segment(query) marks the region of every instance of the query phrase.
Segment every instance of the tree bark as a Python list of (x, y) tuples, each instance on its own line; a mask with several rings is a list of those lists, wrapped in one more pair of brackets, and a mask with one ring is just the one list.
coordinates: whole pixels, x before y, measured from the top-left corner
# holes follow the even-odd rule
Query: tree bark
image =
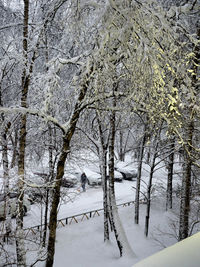
[(160, 127), (157, 132), (155, 136), (154, 143), (153, 153), (151, 161), (152, 161), (151, 164), (149, 180), (147, 190), (147, 206), (146, 210), (145, 225), (145, 230), (144, 232), (146, 237), (148, 236), (149, 228), (150, 213), (151, 203), (151, 192), (153, 176), (155, 169), (156, 163), (156, 159), (158, 155), (158, 148), (160, 140), (160, 135), (162, 126), (162, 122), (161, 121)]
[(144, 127), (144, 132), (142, 140), (140, 146), (139, 160), (137, 174), (137, 182), (136, 187), (135, 204), (135, 223), (138, 224), (139, 224), (139, 209), (140, 193), (141, 176), (142, 167), (142, 163), (144, 154), (144, 148), (146, 140), (146, 127)]
[(192, 150), (192, 143), (194, 127), (193, 121), (194, 120), (190, 121), (188, 127), (186, 131), (186, 142), (184, 154), (183, 175), (182, 183), (181, 196), (180, 212), (179, 223), (179, 235), (178, 237), (179, 241), (180, 241), (188, 237), (189, 227), (189, 220), (190, 202), (190, 198), (191, 178), (192, 160), (191, 156)]
[(108, 240), (109, 240), (109, 219), (108, 200), (108, 196), (107, 177), (107, 145), (105, 141), (105, 139), (103, 135), (102, 126), (99, 118), (98, 111), (97, 113), (97, 119), (99, 131), (100, 143), (100, 166), (102, 179), (103, 197), (104, 216), (104, 242)]
[(14, 140), (12, 141), (13, 149), (11, 164), (10, 163), (10, 168), (14, 168), (17, 164), (18, 154), (18, 150), (17, 146), (18, 142), (18, 125), (14, 131)]
[[(49, 143), (48, 151), (49, 153), (49, 174), (47, 178), (48, 182), (53, 180), (54, 171), (53, 156), (53, 146), (52, 133), (52, 129), (50, 124), (48, 124)], [(47, 187), (46, 189), (45, 204), (44, 224), (44, 230), (43, 235), (42, 246), (45, 247), (46, 243), (47, 230), (48, 224), (48, 218), (49, 200), (49, 188)], [(48, 65), (49, 59), (48, 46), (47, 29), (47, 25), (45, 25), (45, 50), (46, 68), (46, 72), (48, 72)]]
[(67, 130), (63, 134), (63, 143), (60, 155), (58, 160), (57, 167), (56, 176), (56, 180), (54, 189), (53, 194), (52, 204), (50, 212), (49, 235), (48, 241), (47, 254), (46, 267), (51, 267), (53, 266), (55, 250), (56, 229), (57, 223), (57, 210), (59, 203), (60, 199), (60, 195), (61, 181), (64, 174), (64, 169), (67, 156), (70, 152), (70, 143), (72, 138), (75, 131), (76, 125), (78, 121), (80, 114), (82, 110), (81, 105), (86, 95), (89, 84), (89, 78), (93, 71), (93, 66), (91, 66), (91, 67), (86, 75), (86, 79), (84, 80), (80, 90), (78, 98), (75, 105), (74, 111), (69, 122), (69, 125)]
[[(190, 204), (190, 200), (191, 178), (191, 174), (193, 159), (192, 160), (193, 154), (192, 156), (193, 149), (192, 145), (193, 145), (194, 119), (194, 116), (193, 118), (194, 113), (192, 109), (189, 109), (189, 112), (188, 121), (186, 121), (185, 138), (184, 154), (183, 175), (182, 183), (181, 198), (180, 212), (179, 227), (179, 235), (178, 237), (179, 241), (184, 239), (188, 237), (189, 229), (189, 220)], [(200, 57), (200, 50), (199, 43), (194, 47), (194, 51), (193, 68), (194, 72), (192, 76), (192, 87), (196, 89), (197, 92), (198, 88), (198, 76)], [(197, 30), (197, 35), (199, 41), (200, 39), (200, 27), (198, 27)], [(194, 103), (191, 104), (194, 105)]]
[(7, 138), (7, 134), (8, 128), (7, 126), (2, 135), (2, 145), (3, 153), (2, 151), (3, 167), (3, 175), (4, 179), (3, 182), (4, 187), (5, 201), (4, 210), (5, 218), (6, 220), (9, 216), (10, 201), (9, 200), (9, 176), (8, 159), (8, 155)]
[[(26, 119), (26, 115), (21, 115), (21, 121), (19, 137), (19, 148), (18, 171), (18, 201), (17, 205), (16, 228), (16, 242), (17, 264), (19, 266), (26, 266), (26, 256), (24, 240), (23, 225), (23, 215), (24, 211), (23, 208), (24, 186), (24, 178), (25, 158), (26, 136), (26, 125), (27, 121)], [(27, 76), (28, 58), (28, 31), (29, 9), (29, 0), (24, 0), (24, 11), (23, 34), (23, 51), (25, 63), (22, 76), (22, 89), (21, 102), (21, 106), (25, 108), (27, 107), (27, 97), (29, 86), (30, 78), (29, 73)]]
[[(48, 125), (49, 141), (49, 174), (47, 178), (47, 182), (52, 181), (53, 181), (54, 170), (53, 157), (53, 149), (52, 134), (52, 130), (50, 125)], [(48, 217), (49, 199), (49, 188), (47, 186), (46, 190), (45, 203), (44, 223), (44, 228), (42, 244), (44, 248), (46, 244), (47, 227), (48, 225)]]
[[(131, 248), (127, 238), (124, 230), (118, 213), (118, 209), (116, 203), (115, 193), (114, 180), (114, 155), (115, 135), (115, 111), (111, 111), (110, 120), (110, 130), (109, 151), (109, 185), (110, 215), (110, 219), (111, 227), (113, 228), (116, 240), (119, 250), (120, 254), (120, 258), (121, 257), (125, 255), (133, 256), (134, 254)], [(116, 105), (116, 101), (114, 96), (113, 95), (114, 100), (113, 101), (113, 107), (117, 106)], [(114, 85), (114, 89), (117, 88), (117, 85)]]
[(155, 165), (155, 155), (154, 153), (152, 165), (150, 171), (149, 181), (147, 191), (147, 206), (146, 210), (145, 225), (145, 234), (146, 238), (148, 236), (149, 226), (150, 213), (151, 201), (151, 194), (152, 182), (153, 176)]
[(123, 254), (123, 245), (120, 239), (118, 231), (115, 220), (116, 216), (114, 216), (118, 213), (115, 196), (114, 179), (114, 149), (115, 129), (115, 116), (114, 112), (112, 112), (110, 120), (111, 130), (109, 145), (109, 192), (110, 204), (110, 221), (115, 234), (116, 241), (119, 249), (120, 254), (120, 258)]
[(172, 199), (173, 183), (173, 176), (174, 160), (174, 152), (175, 144), (175, 140), (173, 137), (172, 142), (172, 144), (170, 146), (170, 150), (171, 152), (168, 159), (168, 164), (167, 168), (168, 172), (167, 185), (166, 204), (166, 212), (168, 209), (172, 209), (172, 205), (173, 197)]
[(125, 155), (123, 148), (123, 132), (121, 129), (119, 132), (119, 146), (120, 144), (119, 151), (119, 159), (120, 161), (124, 161), (125, 160), (125, 156), (124, 153)]
[[(5, 222), (6, 238), (8, 239), (10, 234), (12, 230), (12, 224), (10, 210), (10, 205), (9, 186), (9, 177), (8, 150), (7, 136), (8, 130), (10, 126), (10, 123), (4, 126), (6, 128), (3, 130), (2, 137), (2, 149), (3, 171), (3, 186), (4, 188), (3, 192), (5, 196), (4, 205), (4, 216)], [(5, 125), (5, 119), (3, 113), (2, 116), (2, 121)], [(2, 104), (0, 98), (0, 105)]]
[[(9, 196), (9, 176), (8, 157), (8, 145), (7, 136), (8, 130), (10, 126), (10, 122), (6, 124), (5, 118), (4, 114), (1, 114), (0, 121), (1, 122), (3, 127), (1, 134), (2, 153), (3, 169), (3, 192), (5, 196), (4, 207), (4, 219), (7, 220), (9, 212), (10, 205)], [(1, 83), (0, 85), (0, 106), (3, 106), (2, 97), (2, 92)]]
[(48, 243), (47, 254), (46, 267), (54, 266), (53, 265), (55, 249), (56, 229), (57, 225), (57, 209), (59, 204), (60, 198), (60, 193), (61, 181), (64, 174), (65, 161), (69, 152), (70, 146), (69, 148), (70, 140), (70, 135), (72, 135), (72, 131), (70, 134), (70, 131), (68, 135), (66, 134), (63, 138), (63, 142), (62, 149), (58, 162), (57, 167), (56, 180), (54, 189), (53, 193), (53, 197), (51, 209), (50, 213), (49, 234)]

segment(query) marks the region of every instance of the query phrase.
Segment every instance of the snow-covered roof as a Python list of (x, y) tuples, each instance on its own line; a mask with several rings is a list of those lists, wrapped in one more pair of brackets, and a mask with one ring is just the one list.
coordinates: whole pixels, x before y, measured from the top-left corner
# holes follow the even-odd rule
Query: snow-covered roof
[(200, 254), (199, 250), (200, 238), (200, 232), (180, 242), (176, 243), (176, 244), (165, 249), (145, 259), (134, 265), (134, 267), (172, 267), (170, 266), (179, 267), (199, 267), (200, 265)]

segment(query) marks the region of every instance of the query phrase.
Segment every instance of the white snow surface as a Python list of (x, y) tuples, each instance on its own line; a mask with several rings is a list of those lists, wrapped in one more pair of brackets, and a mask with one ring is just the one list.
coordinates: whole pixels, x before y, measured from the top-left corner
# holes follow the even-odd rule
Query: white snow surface
[[(88, 220), (85, 218), (81, 222), (81, 216), (78, 223), (72, 222), (72, 224), (64, 226), (60, 225), (57, 230), (54, 267), (67, 267), (65, 266), (77, 267), (129, 267), (141, 260), (149, 256), (162, 249), (153, 239), (153, 235), (156, 234), (157, 228), (161, 226), (167, 231), (168, 225), (167, 227), (169, 213), (164, 212), (153, 207), (151, 211), (150, 234), (149, 238), (144, 238), (144, 225), (145, 205), (141, 205), (141, 218), (140, 225), (134, 225), (134, 205), (125, 207), (119, 206), (119, 214), (126, 234), (131, 247), (135, 255), (127, 255), (121, 258), (120, 257), (115, 238), (113, 233), (110, 234), (110, 241), (104, 244), (103, 235), (103, 212), (99, 212), (100, 216), (96, 216)], [(87, 207), (90, 198), (90, 202), (94, 196), (94, 189), (91, 190), (91, 198), (89, 197), (90, 193), (89, 188), (86, 193), (81, 193), (78, 202), (82, 199), (82, 209), (84, 202)], [(172, 240), (166, 236), (165, 245), (170, 245), (174, 243), (176, 239)], [(43, 263), (37, 263), (37, 267), (42, 267), (46, 265)], [(33, 258), (29, 256), (30, 263), (33, 262)], [(26, 219), (33, 216), (29, 214)]]
[[(80, 183), (77, 188), (66, 189), (67, 195), (63, 199), (59, 208), (58, 219), (66, 218), (67, 217), (85, 212), (103, 208), (103, 194), (101, 186), (89, 187), (91, 186), (86, 185), (86, 192), (82, 192)], [(135, 193), (132, 186), (135, 186), (135, 182), (123, 181), (123, 183), (115, 183), (116, 196), (117, 204), (120, 204), (126, 202), (133, 201)], [(31, 211), (24, 218), (24, 228), (41, 224), (41, 220), (40, 216), (41, 212), (41, 204), (35, 204), (31, 206)]]
[[(57, 229), (54, 267), (64, 267), (68, 266), (73, 267), (129, 267), (147, 257), (176, 242), (175, 238), (168, 234), (170, 233), (169, 219), (174, 216), (172, 213), (164, 211), (164, 201), (156, 196), (157, 192), (152, 199), (152, 203), (149, 234), (148, 238), (144, 238), (144, 224), (146, 208), (146, 204), (141, 204), (140, 215), (140, 225), (134, 225), (134, 204), (126, 207), (119, 206), (119, 215), (124, 229), (131, 247), (134, 253), (132, 256), (128, 255), (124, 257), (120, 258), (118, 249), (113, 232), (111, 233), (109, 242), (105, 243), (103, 233), (103, 211), (99, 212), (100, 216), (96, 216), (89, 219), (80, 217), (78, 223), (74, 222), (65, 226), (59, 225)], [(82, 192), (80, 182), (76, 188), (68, 189), (64, 188), (63, 191), (66, 194), (62, 198), (61, 204), (59, 208), (58, 219), (64, 218), (89, 211), (102, 208), (103, 195), (101, 186), (91, 187), (87, 185), (86, 192)], [(124, 180), (120, 183), (115, 182), (116, 199), (118, 204), (135, 200), (135, 191), (136, 181), (128, 181)], [(44, 207), (40, 204), (33, 204), (30, 210), (24, 218), (24, 228), (30, 227), (41, 224), (41, 218), (44, 213)], [(162, 185), (165, 189), (166, 185), (166, 179), (167, 171), (162, 168), (155, 172), (154, 179), (154, 185)], [(143, 181), (141, 190), (146, 193), (146, 186), (149, 176), (149, 166), (144, 165), (142, 176)], [(34, 248), (29, 248), (27, 255), (28, 267), (34, 262), (37, 252)], [(39, 262), (34, 266), (39, 267), (45, 266), (44, 262)], [(159, 239), (159, 243), (155, 241)]]
[[(169, 233), (168, 217), (172, 217), (170, 213), (164, 212), (159, 203), (153, 201), (151, 212), (150, 227), (150, 233), (149, 238), (144, 238), (144, 221), (146, 209), (146, 205), (141, 203), (140, 220), (140, 225), (134, 225), (134, 204), (126, 207), (121, 206), (118, 208), (121, 221), (131, 247), (134, 253), (133, 256), (127, 255), (124, 257), (120, 258), (115, 238), (113, 233), (110, 234), (110, 241), (104, 244), (103, 229), (103, 211), (99, 212), (100, 216), (96, 216), (89, 219), (80, 217), (78, 223), (74, 222), (63, 227), (61, 223), (57, 229), (55, 256), (54, 267), (63, 267), (67, 266), (76, 267), (130, 267), (135, 263), (149, 256), (163, 248), (159, 244), (155, 242), (154, 238), (157, 234), (158, 227)], [(86, 192), (74, 192), (75, 197), (61, 205), (58, 214), (59, 219), (92, 210), (102, 208), (102, 190), (100, 186), (93, 188), (88, 186)], [(116, 197), (118, 204), (134, 200), (134, 191), (132, 187), (136, 183), (131, 181), (124, 181), (121, 183), (115, 183)], [(40, 224), (40, 205), (33, 204), (31, 210), (25, 218), (25, 227)], [(166, 235), (163, 242), (166, 247), (176, 242), (176, 240), (170, 238)], [(28, 258), (30, 263), (33, 262), (32, 252)], [(45, 263), (37, 263), (37, 267), (43, 267)]]
[(161, 251), (149, 257), (134, 265), (134, 267), (168, 267), (172, 266), (179, 267), (199, 267), (200, 265), (200, 255), (199, 251), (200, 237), (200, 233), (198, 233), (180, 242)]

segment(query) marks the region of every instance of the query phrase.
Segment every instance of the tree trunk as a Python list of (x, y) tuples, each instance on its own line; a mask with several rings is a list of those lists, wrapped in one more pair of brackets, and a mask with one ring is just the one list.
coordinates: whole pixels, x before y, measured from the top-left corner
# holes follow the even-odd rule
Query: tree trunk
[(120, 254), (120, 258), (123, 254), (123, 244), (120, 239), (118, 231), (115, 220), (118, 212), (116, 202), (115, 196), (114, 179), (114, 146), (115, 124), (115, 117), (114, 113), (113, 115), (114, 111), (111, 116), (110, 122), (111, 126), (111, 132), (109, 146), (109, 186), (110, 212), (110, 221), (115, 234), (116, 241), (119, 249)]
[(2, 145), (3, 153), (2, 151), (3, 167), (3, 175), (4, 179), (3, 183), (4, 185), (5, 203), (5, 207), (4, 211), (5, 215), (5, 220), (8, 216), (9, 210), (9, 176), (8, 159), (8, 155), (7, 138), (7, 130), (9, 129), (5, 129), (3, 134), (2, 137)]
[[(49, 145), (48, 149), (49, 155), (49, 171), (48, 180), (47, 182), (51, 181), (49, 180), (53, 181), (54, 168), (53, 159), (53, 146), (52, 133), (52, 129), (50, 124), (48, 125), (49, 141)], [(45, 205), (44, 224), (44, 230), (43, 235), (42, 246), (45, 247), (46, 245), (47, 228), (48, 224), (48, 217), (49, 199), (49, 188), (46, 188)], [(48, 45), (47, 30), (45, 27), (45, 50), (46, 68), (46, 72), (48, 72), (48, 64), (49, 60)]]
[(191, 178), (192, 160), (191, 156), (192, 150), (192, 143), (194, 127), (193, 121), (190, 121), (188, 128), (186, 131), (186, 142), (184, 154), (183, 175), (182, 183), (181, 196), (180, 214), (179, 221), (179, 238), (178, 236), (179, 241), (180, 241), (188, 237), (189, 225), (189, 220), (190, 202), (190, 198)]
[(139, 160), (137, 174), (137, 182), (136, 187), (135, 204), (135, 223), (138, 224), (139, 224), (139, 209), (140, 193), (140, 188), (141, 178), (142, 164), (144, 153), (144, 148), (146, 140), (146, 127), (144, 127), (144, 134), (140, 145)]
[(14, 140), (12, 141), (13, 149), (12, 159), (11, 161), (10, 168), (14, 168), (16, 166), (18, 157), (18, 150), (17, 146), (18, 142), (18, 125), (17, 127), (14, 131)]
[[(131, 248), (127, 238), (124, 230), (118, 213), (118, 209), (116, 203), (115, 195), (114, 178), (114, 154), (115, 134), (115, 111), (111, 111), (110, 122), (110, 130), (109, 151), (109, 184), (110, 214), (110, 222), (114, 231), (115, 236), (117, 244), (119, 249), (120, 255), (120, 257), (126, 255), (133, 256), (134, 254)], [(116, 102), (115, 97), (113, 101), (113, 106), (115, 107), (116, 106)]]
[(125, 159), (124, 155), (123, 142), (123, 132), (121, 129), (119, 132), (119, 140), (120, 138), (119, 143), (120, 146), (119, 151), (119, 159), (120, 161), (124, 161)]
[(108, 196), (107, 179), (107, 169), (106, 167), (107, 161), (106, 159), (107, 151), (105, 150), (100, 153), (102, 153), (101, 157), (102, 157), (101, 161), (102, 175), (102, 179), (103, 193), (103, 197), (104, 215), (104, 241), (110, 240), (109, 239), (109, 220), (108, 203)]
[[(11, 235), (12, 229), (12, 224), (10, 210), (10, 205), (9, 186), (9, 179), (8, 156), (7, 137), (7, 133), (10, 126), (10, 123), (8, 123), (8, 124), (5, 128), (4, 132), (2, 135), (2, 145), (3, 153), (2, 151), (3, 167), (3, 177), (4, 193), (5, 197), (4, 208), (5, 229), (6, 230), (5, 234), (7, 239), (8, 240), (10, 233)], [(4, 117), (2, 114), (2, 119), (4, 122), (5, 123)]]
[(108, 240), (109, 240), (109, 218), (108, 201), (108, 197), (107, 178), (107, 150), (103, 134), (102, 127), (99, 117), (98, 112), (97, 113), (97, 119), (99, 131), (100, 143), (100, 167), (102, 179), (103, 197), (104, 216), (104, 242)]
[[(191, 108), (190, 110), (187, 123), (186, 124), (185, 136), (186, 135), (185, 141), (184, 154), (183, 177), (182, 181), (181, 200), (180, 210), (179, 229), (179, 238), (178, 236), (179, 241), (184, 239), (188, 237), (189, 226), (189, 222), (190, 200), (191, 179), (192, 161), (193, 163), (192, 156), (193, 149), (192, 145), (193, 143), (194, 121), (194, 112)], [(192, 67), (194, 72), (192, 76), (192, 85), (197, 91), (198, 89), (198, 76), (200, 57), (200, 53), (199, 42), (194, 48), (194, 54), (193, 65)], [(199, 41), (200, 39), (200, 27), (198, 27), (197, 30), (197, 35)], [(192, 103), (193, 107), (194, 103)]]
[[(52, 129), (50, 125), (48, 126), (49, 138), (49, 174), (47, 178), (47, 182), (53, 181), (54, 175), (54, 171), (53, 154), (53, 146), (52, 133)], [(46, 190), (45, 203), (44, 223), (44, 228), (43, 239), (42, 244), (44, 248), (46, 244), (47, 227), (48, 225), (48, 216), (49, 198), (49, 188), (47, 186)]]
[(148, 236), (149, 226), (150, 215), (151, 201), (151, 192), (153, 176), (156, 164), (155, 162), (158, 154), (158, 147), (160, 140), (160, 136), (162, 124), (162, 121), (159, 129), (157, 133), (156, 133), (154, 141), (154, 145), (152, 159), (150, 173), (148, 185), (147, 190), (147, 206), (146, 211), (145, 226), (145, 230), (144, 232), (146, 237)]
[(172, 144), (170, 146), (170, 150), (171, 152), (168, 159), (168, 164), (167, 168), (168, 172), (167, 187), (166, 202), (166, 212), (168, 209), (172, 209), (172, 198), (173, 182), (173, 176), (174, 160), (174, 152), (175, 144), (175, 140), (173, 137), (172, 142)]
[(75, 131), (76, 125), (78, 121), (82, 109), (81, 105), (86, 95), (89, 84), (89, 78), (93, 71), (93, 66), (91, 66), (88, 73), (87, 73), (80, 90), (78, 99), (77, 99), (74, 110), (70, 119), (68, 128), (65, 133), (64, 131), (63, 134), (63, 143), (60, 155), (58, 161), (57, 165), (56, 180), (54, 189), (53, 194), (52, 204), (50, 212), (49, 235), (48, 241), (47, 254), (46, 267), (51, 267), (53, 266), (55, 250), (56, 231), (57, 223), (57, 210), (59, 203), (60, 199), (60, 195), (61, 181), (64, 174), (64, 169), (67, 156), (70, 152), (70, 143), (72, 138)]
[(46, 245), (47, 228), (48, 224), (48, 214), (49, 198), (49, 190), (47, 187), (46, 191), (45, 200), (45, 205), (44, 220), (44, 229), (42, 242), (42, 246), (45, 247)]
[[(4, 209), (4, 219), (9, 220), (8, 216), (9, 212), (10, 205), (9, 196), (9, 177), (8, 158), (8, 151), (7, 140), (7, 136), (8, 130), (10, 126), (10, 123), (7, 123), (7, 126), (6, 123), (4, 114), (1, 114), (0, 121), (2, 124), (3, 128), (1, 134), (2, 153), (3, 169), (3, 193), (5, 194)], [(1, 83), (0, 85), (0, 106), (3, 106), (2, 99), (2, 92)]]
[[(16, 242), (17, 264), (19, 266), (26, 266), (26, 256), (24, 240), (23, 223), (23, 215), (24, 211), (23, 208), (24, 186), (24, 172), (25, 158), (26, 136), (26, 115), (21, 115), (21, 121), (19, 137), (19, 148), (18, 171), (18, 201), (17, 205), (16, 228)], [(24, 11), (23, 34), (23, 51), (25, 62), (25, 64), (22, 76), (22, 89), (21, 102), (21, 106), (25, 108), (27, 107), (27, 97), (30, 79), (29, 74), (27, 76), (28, 54), (27, 56), (28, 50), (28, 30), (29, 8), (29, 0), (24, 0)]]
[(47, 253), (46, 267), (54, 266), (53, 265), (55, 249), (56, 227), (57, 227), (57, 209), (59, 204), (60, 198), (60, 193), (61, 181), (64, 174), (64, 168), (66, 159), (69, 152), (70, 147), (69, 146), (70, 140), (70, 136), (66, 135), (63, 138), (63, 144), (61, 153), (58, 162), (57, 167), (56, 180), (54, 189), (53, 193), (53, 197), (51, 209), (50, 213), (49, 234), (48, 244)]
[(153, 158), (153, 162), (151, 167), (149, 181), (147, 191), (147, 206), (146, 210), (145, 225), (145, 234), (146, 238), (148, 236), (149, 226), (150, 213), (151, 199), (151, 192), (152, 182), (154, 170), (155, 164), (155, 155)]

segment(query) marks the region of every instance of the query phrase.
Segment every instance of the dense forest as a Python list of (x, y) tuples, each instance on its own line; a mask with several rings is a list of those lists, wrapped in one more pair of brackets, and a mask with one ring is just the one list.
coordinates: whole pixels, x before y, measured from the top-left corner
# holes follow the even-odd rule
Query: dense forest
[[(127, 155), (131, 154), (137, 164), (137, 174), (135, 192), (135, 220), (134, 224), (139, 224), (139, 218), (141, 194), (141, 173), (143, 162), (148, 163), (150, 167), (149, 179), (145, 196), (146, 209), (145, 226), (145, 235), (148, 236), (154, 171), (160, 163), (167, 171), (166, 186), (164, 193), (166, 199), (165, 210), (173, 209), (174, 202), (179, 203), (178, 213), (177, 240), (180, 241), (195, 233), (200, 225), (199, 203), (200, 185), (200, 125), (199, 121), (200, 113), (200, 64), (200, 2), (196, 0), (149, 0), (36, 0), (0, 0), (0, 34), (1, 38), (0, 53), (0, 118), (1, 122), (0, 143), (1, 168), (0, 177), (2, 183), (0, 188), (4, 203), (4, 217), (0, 236), (1, 240), (0, 255), (4, 266), (27, 266), (26, 251), (27, 243), (23, 225), (24, 213), (24, 197), (31, 190), (43, 189), (45, 200), (44, 225), (41, 242), (46, 267), (53, 266), (54, 261), (58, 207), (60, 202), (62, 182), (69, 161), (79, 161), (78, 154), (82, 151), (91, 151), (98, 156), (103, 194), (104, 222), (104, 241), (109, 240), (110, 230), (114, 233), (121, 258), (131, 250), (118, 214), (115, 195), (115, 160), (125, 161)], [(4, 246), (6, 234), (9, 234), (10, 214), (10, 193), (14, 189), (17, 193), (16, 226), (14, 232), (15, 261), (10, 263), (9, 252)], [(39, 162), (45, 158), (47, 163), (44, 184), (37, 184), (29, 174), (29, 166), (34, 161)], [(174, 167), (177, 163), (181, 166), (179, 175), (181, 182), (178, 186), (173, 183)], [(10, 185), (14, 177), (16, 182), (14, 188)]]

